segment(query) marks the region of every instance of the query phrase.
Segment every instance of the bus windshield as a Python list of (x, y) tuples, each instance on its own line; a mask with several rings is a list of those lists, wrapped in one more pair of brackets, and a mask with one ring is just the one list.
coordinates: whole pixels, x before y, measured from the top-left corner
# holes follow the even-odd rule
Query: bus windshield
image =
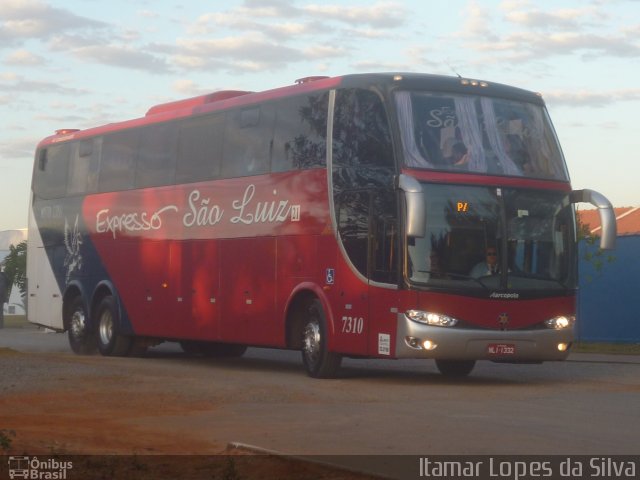
[(424, 237), (408, 239), (408, 276), (411, 283), (439, 288), (523, 291), (564, 291), (575, 288), (573, 209), (565, 193), (561, 192), (466, 186), (422, 184), (426, 205), (427, 231)]
[(499, 98), (420, 92), (400, 91), (395, 96), (403, 145), (405, 166), (415, 168), (525, 177), (567, 181), (568, 176), (559, 146), (546, 111), (542, 106)]

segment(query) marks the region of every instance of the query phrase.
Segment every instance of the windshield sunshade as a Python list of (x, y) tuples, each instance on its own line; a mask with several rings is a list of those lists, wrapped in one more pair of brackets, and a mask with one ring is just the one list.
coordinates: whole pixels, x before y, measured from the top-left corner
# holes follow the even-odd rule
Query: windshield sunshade
[(416, 92), (398, 92), (395, 97), (397, 106), (404, 153), (404, 163), (406, 167), (501, 175), (531, 177), (566, 181), (568, 177), (558, 144), (546, 112), (541, 106), (497, 98)]

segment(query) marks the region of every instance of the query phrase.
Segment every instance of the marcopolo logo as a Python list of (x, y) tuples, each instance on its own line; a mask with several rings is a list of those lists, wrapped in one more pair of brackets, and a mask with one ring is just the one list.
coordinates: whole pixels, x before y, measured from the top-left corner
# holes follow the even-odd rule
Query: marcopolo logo
[(63, 480), (68, 479), (67, 472), (73, 468), (72, 462), (68, 461), (62, 461), (55, 459), (40, 460), (36, 457), (31, 458), (27, 456), (10, 456), (8, 460), (9, 474), (10, 479), (22, 478), (22, 479), (45, 480)]
[(508, 293), (496, 292), (492, 292), (489, 296), (489, 298), (500, 299), (519, 299), (520, 297), (521, 296), (517, 293)]

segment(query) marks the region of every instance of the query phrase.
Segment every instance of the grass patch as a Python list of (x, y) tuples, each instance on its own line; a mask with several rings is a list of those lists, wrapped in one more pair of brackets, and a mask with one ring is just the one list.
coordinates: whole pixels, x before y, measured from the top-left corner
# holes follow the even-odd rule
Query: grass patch
[(22, 353), (21, 352), (14, 350), (10, 348), (0, 347), (0, 357), (5, 356), (10, 356), (19, 355)]
[(576, 342), (572, 348), (572, 351), (576, 353), (614, 354), (640, 355), (640, 344), (636, 343), (602, 343), (580, 342)]

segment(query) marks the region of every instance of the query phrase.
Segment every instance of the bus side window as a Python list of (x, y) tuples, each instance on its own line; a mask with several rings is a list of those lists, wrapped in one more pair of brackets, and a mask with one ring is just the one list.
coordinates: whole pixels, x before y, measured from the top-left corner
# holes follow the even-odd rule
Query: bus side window
[(47, 147), (38, 153), (38, 167), (34, 173), (33, 186), (33, 191), (38, 197), (46, 199), (60, 198), (65, 196), (66, 192), (69, 157), (71, 147), (71, 143), (67, 143)]
[(178, 130), (175, 123), (164, 123), (147, 127), (142, 129), (140, 137), (139, 155), (137, 161), (135, 183), (138, 188), (167, 185), (174, 183), (178, 139), (177, 134)]
[(371, 280), (383, 283), (396, 284), (398, 280), (397, 271), (397, 194), (392, 190), (372, 190), (371, 233), (370, 233), (372, 256)]
[(97, 184), (98, 172), (102, 141), (102, 137), (97, 137), (93, 139), (82, 140), (72, 145), (71, 152), (69, 170), (69, 176), (67, 186), (67, 195), (75, 195), (79, 194), (92, 193), (97, 190)]
[(337, 97), (334, 121), (334, 161), (341, 165), (374, 167), (394, 170), (393, 154), (390, 129), (382, 100), (372, 91), (360, 89), (339, 90)]
[(106, 192), (131, 189), (134, 185), (136, 152), (138, 148), (139, 130), (126, 130), (118, 132), (105, 136), (103, 142), (102, 155), (99, 179), (99, 191)]
[(333, 137), (333, 168), (334, 184), (338, 191), (350, 188), (381, 187), (390, 187), (395, 170), (395, 165), (389, 125), (382, 100), (372, 91), (360, 89), (346, 89), (338, 91), (334, 116)]
[(224, 127), (224, 113), (189, 119), (181, 123), (180, 128), (178, 146), (178, 160), (176, 168), (176, 184), (203, 181), (221, 177), (220, 176), (222, 149), (222, 142)]
[(369, 214), (369, 193), (365, 191), (360, 191), (356, 192), (346, 192), (339, 198), (337, 217), (339, 235), (345, 250), (351, 262), (354, 266), (362, 275), (367, 276), (368, 250)]
[(273, 139), (273, 128), (275, 117), (275, 111), (272, 105), (261, 105), (228, 112), (226, 118), (223, 153), (222, 172), (222, 178), (228, 178), (268, 173)]
[(320, 167), (326, 165), (326, 138), (328, 98), (328, 92), (318, 94), (301, 96), (282, 100), (276, 102), (276, 120), (271, 167), (271, 171), (275, 172)]

